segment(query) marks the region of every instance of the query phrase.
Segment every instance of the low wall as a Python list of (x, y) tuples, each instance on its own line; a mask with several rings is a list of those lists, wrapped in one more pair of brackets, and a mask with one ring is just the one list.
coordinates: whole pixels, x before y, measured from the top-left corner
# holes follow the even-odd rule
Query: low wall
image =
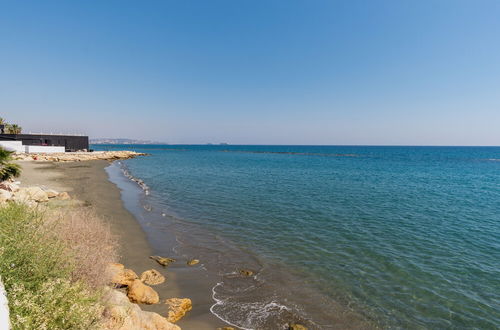
[(61, 146), (43, 146), (29, 145), (25, 145), (25, 151), (23, 152), (30, 153), (64, 153), (65, 151), (65, 147)]
[(10, 329), (9, 309), (8, 304), (7, 295), (2, 282), (1, 277), (0, 279), (0, 329), (4, 329), (6, 330)]
[(22, 141), (0, 141), (0, 147), (4, 148), (5, 150), (17, 152), (25, 152), (25, 146), (22, 145)]

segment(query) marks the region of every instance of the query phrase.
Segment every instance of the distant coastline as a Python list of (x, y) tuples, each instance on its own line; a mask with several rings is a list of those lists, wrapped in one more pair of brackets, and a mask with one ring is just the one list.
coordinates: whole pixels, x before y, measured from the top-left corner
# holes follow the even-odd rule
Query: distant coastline
[(141, 140), (125, 138), (92, 138), (94, 139), (90, 139), (90, 144), (102, 145), (103, 144), (115, 144), (132, 145), (136, 145), (157, 144), (167, 145), (169, 144), (165, 142), (146, 140)]

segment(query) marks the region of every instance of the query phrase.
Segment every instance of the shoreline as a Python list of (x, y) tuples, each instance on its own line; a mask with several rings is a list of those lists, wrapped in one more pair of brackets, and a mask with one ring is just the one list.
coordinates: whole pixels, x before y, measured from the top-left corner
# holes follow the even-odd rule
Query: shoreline
[[(120, 262), (139, 273), (152, 268), (157, 269), (167, 278), (165, 284), (154, 287), (162, 300), (174, 297), (185, 297), (193, 300), (193, 310), (177, 323), (183, 329), (214, 329), (228, 326), (209, 311), (213, 303), (211, 290), (205, 290), (212, 287), (207, 283), (203, 284), (203, 278), (192, 268), (181, 262), (177, 262), (166, 268), (162, 267), (148, 257), (156, 253), (151, 246), (146, 233), (141, 225), (147, 225), (147, 219), (138, 219), (131, 211), (126, 208), (125, 198), (131, 199), (136, 198), (137, 203), (142, 192), (139, 186), (127, 178), (122, 173), (109, 172), (114, 163), (104, 160), (93, 160), (82, 162), (50, 162), (22, 161), (23, 173), (20, 178), (21, 186), (44, 186), (49, 188), (68, 192), (72, 197), (83, 202), (85, 206), (91, 206), (96, 212), (110, 227), (113, 234), (117, 236), (120, 243)], [(165, 315), (167, 310), (165, 304), (147, 305), (140, 304), (141, 309)], [(123, 182), (113, 182), (109, 176), (113, 175), (115, 180), (120, 180), (119, 174)]]

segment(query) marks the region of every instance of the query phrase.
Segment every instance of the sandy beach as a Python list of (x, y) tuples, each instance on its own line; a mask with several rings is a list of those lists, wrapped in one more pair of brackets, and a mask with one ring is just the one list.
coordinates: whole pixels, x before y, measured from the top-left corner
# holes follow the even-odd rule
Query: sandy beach
[[(111, 164), (107, 161), (97, 160), (98, 161), (74, 162), (61, 163), (57, 162), (39, 162), (29, 161), (21, 162), (23, 170), (20, 180), (22, 186), (41, 186), (61, 191), (66, 191), (74, 198), (80, 201), (87, 207), (92, 207), (100, 217), (109, 223), (113, 233), (119, 237), (121, 263), (138, 273), (151, 269), (155, 269), (161, 272), (167, 279), (165, 283), (154, 287), (159, 294), (161, 301), (172, 297), (189, 298), (193, 301), (193, 309), (181, 320), (177, 324), (184, 329), (215, 329), (227, 325), (210, 313), (209, 309), (212, 303), (210, 285), (204, 282), (200, 272), (180, 261), (169, 267), (164, 268), (148, 257), (155, 254), (150, 246), (146, 234), (137, 220), (124, 206), (119, 188), (109, 180), (105, 168)], [(166, 311), (165, 305), (161, 303), (154, 305), (141, 305), (142, 309), (165, 315)]]

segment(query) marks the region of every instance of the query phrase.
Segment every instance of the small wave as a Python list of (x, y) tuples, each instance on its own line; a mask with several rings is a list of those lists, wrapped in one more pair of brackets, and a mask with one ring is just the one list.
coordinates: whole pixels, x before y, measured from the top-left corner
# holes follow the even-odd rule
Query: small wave
[(124, 165), (120, 162), (121, 168), (122, 171), (125, 176), (126, 177), (137, 184), (145, 193), (147, 195), (151, 194), (150, 193), (150, 188), (146, 185), (144, 181), (135, 177), (126, 169)]
[[(251, 302), (243, 303), (241, 302), (231, 303), (229, 299), (225, 300), (217, 296), (216, 289), (224, 284), (219, 281), (212, 289), (212, 297), (215, 302), (210, 308), (211, 313), (223, 321), (233, 326), (246, 330), (252, 330), (258, 328), (268, 318), (273, 315), (279, 314), (283, 311), (291, 312), (291, 310), (286, 306), (275, 301), (263, 302)], [(218, 306), (227, 308), (233, 312), (241, 311), (241, 318), (238, 320), (229, 320), (216, 310)], [(256, 327), (250, 327), (252, 323)]]

